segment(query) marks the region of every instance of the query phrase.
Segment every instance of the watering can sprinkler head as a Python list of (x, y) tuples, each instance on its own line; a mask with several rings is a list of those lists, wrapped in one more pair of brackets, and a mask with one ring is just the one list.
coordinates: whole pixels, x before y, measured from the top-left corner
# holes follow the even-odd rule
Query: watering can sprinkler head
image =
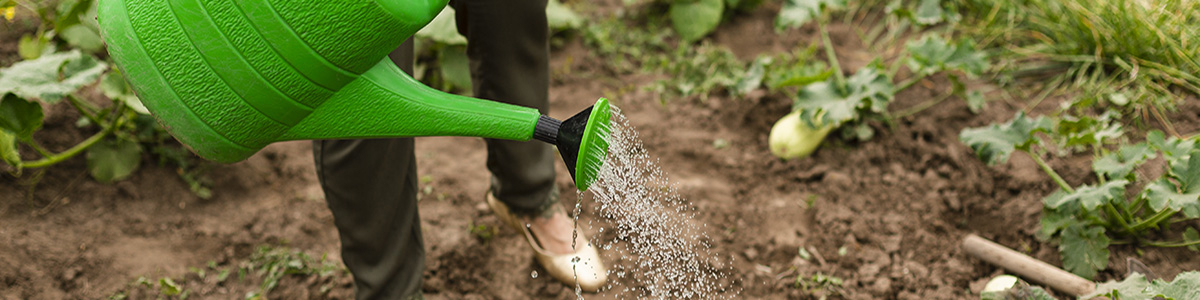
[(584, 192), (596, 180), (607, 155), (609, 146), (608, 140), (610, 131), (611, 109), (607, 99), (601, 97), (594, 105), (580, 112), (564, 121), (560, 121), (546, 116), (541, 116), (534, 133), (534, 138), (557, 146), (560, 153), (579, 190)]
[(538, 128), (556, 130), (539, 133), (540, 139), (557, 145), (580, 190), (584, 190), (594, 182), (607, 150), (606, 136), (610, 110), (604, 98), (587, 111), (556, 124), (535, 109), (450, 94), (427, 87), (399, 69), (385, 56), (431, 20), (444, 8), (448, 0), (350, 0), (328, 1), (265, 0), (100, 0), (97, 19), (110, 54), (149, 111), (168, 132), (203, 158), (226, 163), (242, 161), (272, 142), (295, 140), (375, 138), (429, 136), (470, 136), (524, 141), (532, 139)]

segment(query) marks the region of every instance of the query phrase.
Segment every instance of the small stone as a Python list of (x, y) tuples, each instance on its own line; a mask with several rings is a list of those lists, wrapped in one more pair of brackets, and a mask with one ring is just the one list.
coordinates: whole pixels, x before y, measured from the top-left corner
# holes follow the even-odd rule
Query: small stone
[(759, 254), (757, 250), (753, 248), (749, 248), (744, 251), (743, 250), (743, 255), (749, 260), (754, 260), (758, 255)]

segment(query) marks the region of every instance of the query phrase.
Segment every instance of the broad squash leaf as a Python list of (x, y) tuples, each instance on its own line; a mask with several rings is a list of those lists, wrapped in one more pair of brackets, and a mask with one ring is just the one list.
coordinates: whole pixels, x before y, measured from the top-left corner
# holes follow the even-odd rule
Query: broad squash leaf
[(930, 34), (916, 41), (911, 41), (905, 44), (911, 56), (906, 60), (906, 64), (915, 74), (927, 75), (950, 70), (959, 70), (973, 78), (978, 76), (988, 68), (987, 58), (984, 53), (976, 49), (973, 40), (963, 38), (955, 45), (939, 36)]
[(1094, 292), (1080, 297), (1079, 299), (1090, 299), (1103, 296), (1113, 299), (1150, 299), (1156, 297), (1168, 300), (1179, 300), (1200, 299), (1200, 272), (1194, 271), (1190, 271), (1177, 274), (1172, 281), (1168, 282), (1162, 279), (1156, 279), (1149, 283), (1143, 274), (1135, 273), (1121, 281), (1110, 281), (1099, 284)]
[(108, 183), (124, 179), (129, 176), (140, 167), (141, 160), (142, 148), (138, 143), (121, 139), (109, 139), (100, 142), (88, 148), (87, 159), (89, 172), (93, 178), (100, 182)]
[(993, 124), (987, 127), (964, 129), (960, 134), (960, 140), (971, 148), (981, 160), (990, 165), (1005, 162), (1015, 149), (1027, 149), (1038, 141), (1034, 133), (1039, 132), (1050, 132), (1053, 128), (1053, 122), (1043, 117), (1032, 119), (1028, 118), (1023, 112), (1018, 112), (1013, 119), (1006, 123), (998, 125)]
[(1110, 281), (1098, 284), (1093, 292), (1078, 299), (1090, 299), (1101, 296), (1108, 297), (1112, 299), (1150, 299), (1155, 296), (1149, 291), (1150, 284), (1143, 274), (1134, 272), (1121, 281), (1110, 280)]
[(846, 79), (845, 86), (838, 86), (835, 80), (831, 78), (821, 82), (810, 84), (800, 90), (794, 103), (794, 110), (801, 112), (801, 119), (814, 128), (818, 128), (830, 125), (837, 127), (846, 122), (859, 119), (861, 110), (879, 113), (885, 113), (889, 103), (894, 97), (893, 86), (890, 80), (876, 69), (865, 66)]
[(1096, 187), (1085, 185), (1076, 188), (1074, 192), (1065, 194), (1061, 197), (1056, 199), (1047, 198), (1045, 204), (1049, 208), (1054, 209), (1058, 209), (1065, 205), (1074, 207), (1078, 207), (1086, 211), (1095, 211), (1098, 207), (1110, 202), (1117, 201), (1123, 199), (1125, 191), (1125, 187), (1130, 182), (1126, 180), (1114, 180), (1108, 182), (1103, 185)]
[(1193, 271), (1177, 274), (1171, 282), (1167, 282), (1160, 279), (1155, 279), (1151, 284), (1150, 290), (1154, 293), (1155, 296), (1170, 300), (1200, 299), (1200, 272)]
[(969, 110), (973, 113), (977, 114), (980, 113), (986, 104), (986, 100), (984, 96), (981, 92), (977, 91), (971, 91), (966, 94), (965, 100)]
[(466, 45), (467, 41), (465, 37), (460, 34), (456, 25), (455, 11), (451, 6), (446, 6), (431, 22), (414, 34), (420, 38), (427, 38), (439, 43), (447, 45)]
[(833, 9), (845, 7), (847, 2), (846, 0), (785, 0), (775, 24), (776, 30), (781, 30), (800, 27), (817, 18), (827, 11)]
[(1107, 267), (1109, 254), (1108, 247), (1111, 241), (1105, 234), (1105, 229), (1099, 226), (1085, 227), (1078, 224), (1069, 226), (1063, 230), (1059, 247), (1065, 269), (1087, 279), (1093, 278), (1097, 271)]
[(1107, 142), (1120, 138), (1123, 134), (1123, 127), (1117, 120), (1121, 115), (1113, 110), (1094, 118), (1089, 116), (1075, 116), (1067, 115), (1060, 118), (1056, 129), (1056, 133), (1061, 144), (1067, 147), (1091, 147), (1100, 146)]
[(28, 101), (12, 94), (4, 93), (0, 98), (0, 130), (4, 130), (14, 135), (18, 140), (25, 141), (31, 141), (33, 133), (42, 127), (44, 117), (41, 105), (37, 103)]
[[(1168, 209), (1174, 211), (1181, 211), (1189, 218), (1200, 218), (1200, 159), (1189, 159), (1185, 161), (1177, 161), (1172, 164), (1168, 177), (1175, 179), (1174, 181), (1164, 177), (1148, 185), (1144, 192), (1150, 207), (1157, 211)], [(1191, 156), (1196, 156), (1200, 151), (1193, 151)]]
[(674, 0), (671, 5), (668, 13), (672, 23), (673, 27), (683, 40), (690, 42), (698, 40), (712, 32), (720, 23), (724, 9), (724, 0)]
[(0, 94), (11, 93), (26, 99), (38, 99), (49, 104), (55, 103), (83, 86), (93, 83), (107, 69), (107, 65), (91, 56), (83, 55), (78, 49), (39, 57), (38, 59), (19, 62), (6, 69), (0, 69)]
[(1174, 137), (1166, 138), (1163, 132), (1157, 130), (1153, 130), (1147, 133), (1146, 142), (1154, 150), (1162, 151), (1165, 159), (1170, 163), (1183, 159), (1188, 159), (1190, 152), (1195, 148), (1195, 142), (1191, 139), (1179, 139)]
[[(1055, 236), (1064, 229), (1069, 226), (1078, 222), (1073, 213), (1079, 210), (1055, 209), (1044, 207), (1042, 211), (1042, 216), (1040, 221), (1041, 225), (1041, 229), (1038, 237), (1044, 240), (1047, 240)], [(1059, 201), (1054, 198), (1060, 198), (1067, 193), (1061, 189), (1043, 199), (1044, 202)]]
[(1103, 176), (1108, 179), (1119, 179), (1134, 180), (1136, 176), (1132, 171), (1139, 165), (1150, 159), (1156, 158), (1156, 153), (1145, 142), (1132, 145), (1124, 145), (1120, 147), (1118, 151), (1109, 153), (1093, 161), (1093, 170), (1099, 176)]

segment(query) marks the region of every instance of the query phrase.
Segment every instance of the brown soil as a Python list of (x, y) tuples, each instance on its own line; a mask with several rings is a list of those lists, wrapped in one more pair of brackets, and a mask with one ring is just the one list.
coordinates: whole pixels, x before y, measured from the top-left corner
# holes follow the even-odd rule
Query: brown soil
[[(1036, 240), (1042, 197), (1056, 188), (1030, 159), (1015, 154), (1010, 162), (992, 168), (982, 164), (957, 138), (960, 129), (1006, 120), (1024, 103), (991, 102), (983, 114), (971, 114), (962, 101), (950, 100), (889, 127), (876, 123), (877, 137), (866, 143), (844, 143), (831, 138), (812, 158), (782, 162), (767, 151), (767, 134), (774, 121), (789, 112), (789, 99), (777, 96), (680, 100), (662, 106), (654, 94), (627, 86), (645, 81), (644, 74), (612, 78), (578, 41), (556, 51), (552, 68), (555, 72), (551, 93), (553, 116), (563, 118), (605, 95), (621, 108), (638, 130), (647, 148), (695, 207), (698, 221), (706, 224), (715, 252), (734, 257), (730, 274), (739, 298), (810, 299), (824, 294), (846, 299), (965, 299), (974, 297), (986, 279), (1003, 271), (965, 254), (958, 245), (965, 234), (975, 233), (1054, 264), (1060, 263), (1056, 247)], [(212, 262), (225, 269), (244, 263), (257, 245), (285, 245), (339, 262), (338, 238), (314, 175), (309, 142), (276, 143), (244, 162), (218, 167), (209, 172), (215, 197), (206, 200), (195, 197), (173, 171), (148, 160), (132, 178), (109, 186), (89, 180), (82, 157), (49, 169), (30, 194), (27, 177), (0, 176), (0, 282), (0, 299), (100, 299), (129, 288), (136, 278), (174, 277), (196, 298), (230, 299), (257, 289), (258, 281), (201, 279), (188, 269)], [(418, 138), (419, 173), (428, 180), (420, 206), (427, 253), (425, 292), (430, 299), (571, 299), (573, 291), (542, 276), (530, 277), (538, 268), (520, 237), (505, 228), (487, 240), (467, 229), (472, 225), (503, 228), (482, 202), (487, 183), (483, 142), (477, 138)], [(715, 43), (729, 45), (742, 58), (803, 47), (817, 40), (811, 28), (779, 36), (770, 31), (774, 6), (733, 20), (714, 36)], [(1148, 249), (1139, 257), (1133, 248), (1115, 247), (1109, 269), (1097, 279), (1104, 280), (1124, 275), (1126, 257), (1138, 257), (1161, 276), (1169, 278), (1182, 271), (1200, 269), (1200, 258), (1187, 250)], [(331, 278), (292, 276), (281, 281), (271, 298), (351, 298), (353, 292), (349, 276), (337, 275)], [(850, 29), (834, 27), (834, 38), (847, 68), (864, 65), (870, 56)], [(944, 80), (934, 79), (899, 94), (892, 110), (904, 109), (936, 96)], [(69, 112), (51, 120), (40, 138), (69, 141), (80, 139)], [(1050, 158), (1071, 184), (1090, 181), (1088, 161), (1075, 158)], [(845, 284), (835, 291), (805, 291), (794, 286), (817, 273), (842, 278)], [(1181, 107), (1179, 129), (1195, 130), (1200, 106)], [(620, 297), (616, 291), (632, 283), (618, 281), (613, 289), (587, 298), (608, 299)], [(558, 183), (565, 192), (574, 187), (561, 164)], [(611, 226), (586, 213), (581, 222), (594, 221), (597, 227)], [(811, 260), (799, 259), (801, 246), (811, 254)], [(575, 193), (564, 193), (564, 203), (575, 202)], [(133, 292), (132, 298), (155, 297), (145, 292)], [(728, 147), (713, 147), (716, 140), (728, 141)]]

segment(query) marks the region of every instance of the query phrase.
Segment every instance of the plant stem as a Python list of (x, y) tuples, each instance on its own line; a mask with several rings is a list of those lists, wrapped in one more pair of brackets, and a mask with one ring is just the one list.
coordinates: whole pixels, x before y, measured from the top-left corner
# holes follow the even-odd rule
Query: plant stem
[(1046, 173), (1064, 190), (1073, 194), (1075, 191), (1068, 183), (1043, 160), (1039, 157), (1041, 156), (1036, 154), (1029, 151), (1025, 151), (1043, 170)]
[(69, 149), (61, 153), (51, 155), (39, 160), (23, 163), (23, 167), (34, 168), (44, 167), (61, 162), (74, 156), (101, 140), (111, 132), (115, 126), (112, 126), (97, 133), (80, 143)]
[(948, 99), (953, 95), (953, 90), (951, 92), (944, 94), (939, 98), (923, 102), (917, 105), (907, 109), (900, 111), (893, 115), (892, 119), (901, 119), (913, 115), (931, 107), (940, 103)]
[(39, 168), (48, 166), (59, 163), (67, 159), (72, 158), (101, 140), (123, 124), (120, 117), (125, 111), (125, 105), (120, 105), (113, 109), (115, 117), (111, 124), (92, 136), (76, 145), (58, 154), (49, 155), (39, 160), (22, 163), (24, 167), (33, 168)]
[(1167, 247), (1165, 248), (1174, 247), (1185, 247), (1189, 246), (1200, 245), (1200, 239), (1195, 241), (1185, 242), (1171, 243), (1161, 242), (1147, 241), (1143, 243), (1146, 245), (1158, 247)]
[(893, 91), (897, 93), (901, 91), (910, 87), (928, 76), (927, 74), (922, 74), (922, 75), (911, 77), (907, 79), (899, 84), (897, 86)]
[(86, 118), (95, 124), (102, 127), (106, 127), (108, 124), (101, 122), (95, 114), (89, 109), (85, 105), (81, 100), (76, 97), (72, 94), (68, 94), (67, 98), (72, 105)]
[(1131, 233), (1134, 233), (1133, 229), (1126, 220), (1126, 216), (1118, 212), (1111, 202), (1105, 203), (1104, 208), (1109, 218), (1115, 220), (1118, 225), (1122, 228)]
[(1164, 209), (1147, 219), (1142, 221), (1137, 224), (1133, 225), (1133, 230), (1138, 231), (1143, 230), (1149, 228), (1153, 226), (1157, 227), (1157, 224), (1167, 219), (1175, 214), (1176, 212), (1168, 209)]
[(836, 54), (827, 29), (824, 23), (826, 21), (822, 20), (817, 22), (821, 36), (823, 45), (828, 59), (831, 66), (834, 70), (836, 83), (840, 87), (845, 84), (845, 76), (836, 56)]

